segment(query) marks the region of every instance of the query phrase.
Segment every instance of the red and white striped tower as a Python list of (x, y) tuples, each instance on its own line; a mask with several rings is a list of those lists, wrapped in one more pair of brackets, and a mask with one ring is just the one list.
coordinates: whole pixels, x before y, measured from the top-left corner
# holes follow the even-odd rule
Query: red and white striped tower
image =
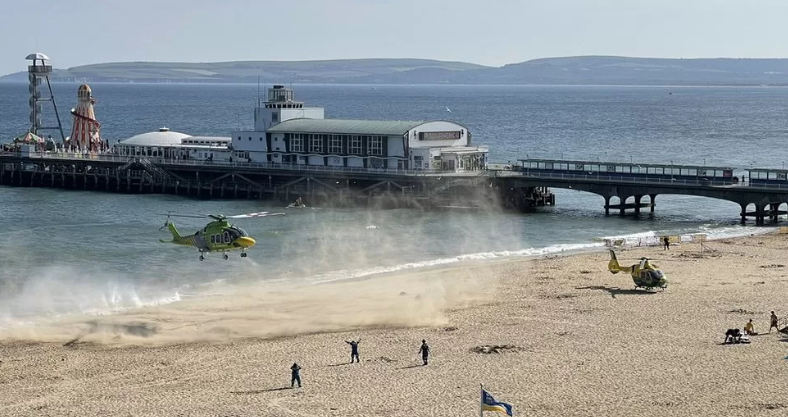
[(95, 118), (93, 106), (95, 102), (93, 97), (91, 88), (86, 84), (82, 84), (78, 90), (78, 103), (76, 109), (72, 109), (73, 123), (69, 146), (74, 150), (94, 152), (102, 150), (103, 146), (100, 136), (100, 124)]

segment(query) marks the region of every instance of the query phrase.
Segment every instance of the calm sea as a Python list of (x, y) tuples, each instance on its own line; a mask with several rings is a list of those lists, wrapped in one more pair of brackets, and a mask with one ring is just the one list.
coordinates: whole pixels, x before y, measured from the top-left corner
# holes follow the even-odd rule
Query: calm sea
[[(58, 190), (0, 187), (0, 327), (25, 324), (66, 314), (103, 314), (122, 309), (176, 301), (187, 296), (198, 296), (207, 284), (231, 286), (242, 281), (290, 280), (302, 282), (332, 280), (410, 268), (488, 258), (531, 255), (598, 246), (602, 237), (698, 232), (721, 236), (753, 233), (757, 228), (737, 225), (739, 206), (730, 202), (683, 196), (659, 196), (655, 215), (636, 218), (604, 217), (602, 197), (569, 190), (557, 190), (557, 207), (530, 214), (459, 210), (424, 212), (413, 210), (370, 211), (359, 209), (285, 209), (263, 201), (198, 201), (172, 196), (121, 195)], [(475, 142), (490, 145), (490, 161), (501, 162), (529, 157), (656, 163), (722, 165), (737, 167), (782, 167), (786, 158), (783, 151), (788, 135), (788, 89), (772, 88), (460, 86), (359, 86), (297, 85), (296, 97), (309, 105), (324, 106), (329, 118), (408, 120), (450, 119), (469, 127)], [(164, 126), (192, 135), (229, 135), (230, 129), (251, 127), (257, 85), (94, 84), (95, 112), (102, 125), (102, 136), (112, 142)], [(197, 251), (158, 242), (169, 235), (160, 230), (167, 210), (185, 213), (213, 213), (234, 214), (263, 210), (288, 212), (285, 216), (236, 222), (259, 241), (248, 258), (212, 256), (200, 263)], [(4, 142), (28, 129), (28, 93), (26, 84), (0, 84), (0, 141)], [(56, 84), (53, 89), (67, 136), (70, 130), (69, 109), (76, 104), (77, 84)], [(206, 223), (196, 219), (180, 219), (176, 223), (183, 233), (196, 231)], [(44, 107), (46, 121), (55, 122), (50, 108)]]

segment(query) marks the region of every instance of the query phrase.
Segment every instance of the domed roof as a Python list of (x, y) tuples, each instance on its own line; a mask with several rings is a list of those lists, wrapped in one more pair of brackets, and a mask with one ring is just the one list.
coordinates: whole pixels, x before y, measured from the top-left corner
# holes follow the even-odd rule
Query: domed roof
[(192, 136), (183, 133), (171, 131), (165, 128), (163, 128), (158, 131), (143, 133), (129, 138), (119, 142), (120, 145), (135, 146), (162, 147), (176, 145), (180, 145), (182, 139), (187, 138)]

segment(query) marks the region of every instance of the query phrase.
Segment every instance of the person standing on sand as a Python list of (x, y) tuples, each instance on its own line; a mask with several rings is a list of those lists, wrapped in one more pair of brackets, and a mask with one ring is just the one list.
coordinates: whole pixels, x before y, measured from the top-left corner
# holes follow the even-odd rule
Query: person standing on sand
[(360, 339), (357, 341), (347, 341), (345, 342), (351, 346), (351, 359), (350, 363), (353, 363), (353, 360), (355, 357), (356, 363), (360, 363), (359, 362), (358, 343), (360, 343)]
[(669, 250), (670, 248), (670, 240), (668, 236), (665, 236), (663, 239), (664, 250)]
[(426, 342), (426, 340), (422, 340), (422, 343), (419, 352), (422, 355), (423, 365), (427, 365), (428, 364), (428, 360), (429, 352), (430, 349)]
[(771, 310), (770, 324), (769, 333), (771, 332), (771, 328), (774, 327), (779, 333), (780, 329), (778, 327), (778, 318), (773, 310), (772, 312)]
[(301, 384), (300, 371), (302, 368), (296, 363), (294, 363), (291, 367), (291, 387), (292, 389), (297, 381), (298, 383), (298, 387), (301, 388)]

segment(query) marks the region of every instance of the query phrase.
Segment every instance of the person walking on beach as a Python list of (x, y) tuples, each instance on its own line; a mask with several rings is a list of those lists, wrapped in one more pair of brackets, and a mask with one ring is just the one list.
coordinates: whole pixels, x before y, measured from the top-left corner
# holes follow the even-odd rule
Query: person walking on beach
[(423, 365), (427, 365), (428, 364), (428, 360), (429, 352), (430, 349), (426, 342), (426, 340), (422, 340), (422, 343), (419, 352), (422, 355)]
[(779, 332), (780, 330), (778, 326), (778, 318), (775, 313), (774, 311), (771, 311), (770, 323), (769, 334), (771, 331), (772, 326), (774, 328)]
[(670, 240), (668, 236), (664, 236), (663, 240), (664, 250), (669, 250), (670, 248)]
[(301, 386), (300, 370), (303, 369), (296, 363), (294, 363), (291, 367), (291, 387), (292, 389), (297, 381), (298, 384), (299, 389)]
[(357, 364), (359, 361), (358, 344), (360, 343), (360, 339), (357, 341), (347, 341), (345, 342), (351, 346), (351, 359), (350, 363), (353, 363), (354, 357), (355, 359)]

